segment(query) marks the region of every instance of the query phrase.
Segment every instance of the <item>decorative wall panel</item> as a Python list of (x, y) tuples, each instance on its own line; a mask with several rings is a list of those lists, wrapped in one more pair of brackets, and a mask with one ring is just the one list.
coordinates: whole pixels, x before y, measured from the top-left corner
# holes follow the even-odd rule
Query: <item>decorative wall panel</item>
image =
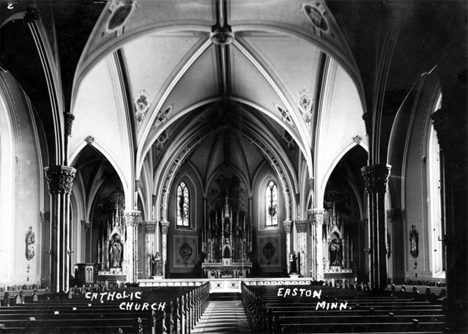
[(273, 234), (275, 235), (261, 236), (258, 237), (258, 255), (259, 263), (260, 267), (275, 267), (273, 268), (281, 267), (281, 249), (280, 234)]
[(194, 268), (194, 267), (198, 260), (198, 246), (197, 244), (198, 240), (198, 236), (174, 235), (173, 238), (173, 260), (174, 268)]

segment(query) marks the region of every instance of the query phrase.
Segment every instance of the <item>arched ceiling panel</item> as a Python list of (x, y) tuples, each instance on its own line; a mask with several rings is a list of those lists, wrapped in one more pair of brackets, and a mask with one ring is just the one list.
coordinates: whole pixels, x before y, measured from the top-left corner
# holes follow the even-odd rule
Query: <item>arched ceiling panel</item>
[[(289, 94), (291, 99), (297, 103), (300, 92), (305, 89), (309, 92), (309, 96), (315, 96), (317, 77), (319, 70), (321, 51), (317, 46), (304, 40), (292, 36), (254, 32), (241, 32), (242, 39), (245, 41), (244, 46), (263, 59), (271, 70), (276, 73), (278, 78)], [(237, 34), (236, 38), (241, 37)], [(294, 66), (290, 65), (294, 62)]]
[(366, 134), (365, 125), (362, 119), (362, 105), (356, 88), (348, 74), (335, 61), (330, 66), (330, 73), (327, 79), (329, 87), (326, 91), (329, 92), (325, 98), (324, 104), (321, 113), (320, 136), (317, 145), (317, 162), (318, 178), (324, 182), (320, 185), (323, 194), (325, 183), (332, 170), (340, 158), (351, 148), (359, 144), (364, 147), (368, 147), (368, 142)]
[(169, 81), (171, 76), (181, 67), (181, 63), (195, 46), (202, 39), (206, 39), (206, 36), (194, 35), (193, 33), (177, 34), (154, 34), (143, 38), (139, 38), (127, 44), (122, 48), (131, 86), (132, 100), (134, 102), (142, 91), (146, 91), (150, 98), (150, 102), (158, 96), (162, 94), (163, 85)]
[(231, 85), (233, 95), (249, 101), (255, 101), (255, 103), (266, 110), (270, 111), (270, 116), (280, 122), (283, 120), (288, 128), (293, 129), (293, 125), (291, 116), (283, 117), (276, 106), (287, 112), (287, 110), (277, 93), (267, 80), (249, 60), (236, 48), (230, 48), (230, 54), (232, 70), (231, 77)]
[(251, 179), (253, 179), (255, 172), (258, 168), (260, 164), (264, 161), (264, 157), (263, 156), (259, 151), (256, 146), (255, 146), (245, 138), (240, 136), (239, 141), (242, 147), (247, 161), (248, 161), (249, 169), (250, 174), (249, 175)]
[[(128, 123), (123, 105), (123, 99), (119, 90), (121, 86), (118, 83), (119, 79), (116, 77), (115, 62), (112, 54), (96, 66), (87, 76), (84, 80), (77, 95), (78, 96), (73, 111), (75, 117), (72, 134), (69, 143), (70, 157), (76, 157), (80, 150), (89, 142), (97, 145), (103, 152), (102, 153), (112, 162), (113, 166), (121, 172), (120, 176), (131, 176), (132, 163), (128, 133), (129, 133)], [(127, 184), (128, 180), (122, 180), (123, 184)]]
[(220, 93), (219, 88), (219, 82), (217, 70), (216, 51), (214, 47), (212, 46), (205, 51), (188, 70), (180, 80), (169, 95), (161, 109), (164, 110), (172, 105), (172, 109), (166, 118), (169, 120), (177, 115), (177, 113), (183, 111), (187, 108), (192, 106), (197, 103), (208, 99), (217, 97)]

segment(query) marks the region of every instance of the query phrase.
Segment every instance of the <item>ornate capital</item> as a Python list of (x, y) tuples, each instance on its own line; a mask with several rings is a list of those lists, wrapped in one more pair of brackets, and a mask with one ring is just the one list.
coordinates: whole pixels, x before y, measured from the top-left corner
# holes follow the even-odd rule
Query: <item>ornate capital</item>
[(324, 214), (325, 210), (323, 209), (313, 209), (308, 211), (311, 216), (311, 224), (314, 225), (322, 225), (323, 223)]
[(387, 184), (390, 173), (391, 166), (382, 164), (378, 164), (376, 165), (366, 166), (361, 169), (362, 174), (365, 182), (365, 186), (368, 193), (385, 193), (386, 191)]
[(29, 6), (26, 11), (23, 18), (26, 23), (34, 23), (32, 22), (37, 21), (41, 18), (39, 10), (37, 8), (30, 6)]
[(131, 211), (126, 211), (124, 212), (125, 218), (126, 226), (130, 227), (134, 227), (138, 226), (140, 220), (141, 212), (137, 210), (133, 210)]
[(66, 112), (65, 114), (64, 112), (65, 120), (65, 132), (66, 136), (70, 136), (71, 135), (73, 120), (74, 122), (75, 117), (72, 113)]
[(394, 222), (400, 220), (402, 220), (404, 215), (404, 209), (396, 208), (395, 209), (387, 210), (387, 215), (389, 222)]
[(307, 229), (310, 223), (309, 220), (297, 220), (296, 222), (295, 220), (296, 229), (298, 233), (306, 233), (307, 231)]
[(156, 229), (157, 225), (157, 221), (151, 220), (147, 221), (144, 221), (145, 231), (148, 234), (155, 234)]
[(291, 234), (292, 228), (292, 221), (284, 221), (283, 223), (286, 235), (287, 234)]
[(49, 194), (70, 194), (72, 190), (73, 181), (75, 177), (76, 171), (74, 168), (65, 166), (55, 165), (57, 166), (50, 166), (44, 168), (46, 178), (48, 182)]
[(169, 221), (165, 220), (161, 220), (160, 222), (161, 228), (163, 235), (167, 235), (168, 233), (169, 225), (170, 225)]

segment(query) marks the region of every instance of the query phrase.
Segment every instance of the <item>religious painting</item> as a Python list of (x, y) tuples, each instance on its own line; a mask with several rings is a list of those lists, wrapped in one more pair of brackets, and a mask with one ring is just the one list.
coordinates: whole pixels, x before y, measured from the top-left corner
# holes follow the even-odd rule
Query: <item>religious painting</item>
[(259, 258), (259, 265), (262, 267), (280, 267), (281, 265), (280, 261), (281, 257), (280, 236), (279, 234), (274, 234), (276, 235), (259, 236), (258, 250)]
[(174, 235), (173, 238), (174, 238), (173, 258), (174, 268), (193, 268), (198, 260), (198, 248), (197, 244), (198, 236), (190, 236)]

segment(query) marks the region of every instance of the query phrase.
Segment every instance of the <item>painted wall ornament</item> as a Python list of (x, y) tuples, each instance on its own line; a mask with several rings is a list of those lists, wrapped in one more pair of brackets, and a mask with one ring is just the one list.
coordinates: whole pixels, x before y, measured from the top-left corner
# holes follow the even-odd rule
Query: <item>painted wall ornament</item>
[(299, 99), (297, 103), (297, 105), (309, 130), (310, 130), (310, 127), (312, 119), (312, 112), (313, 102), (311, 98), (310, 99), (310, 94), (308, 90), (304, 88), (299, 93)]
[(145, 91), (147, 90), (141, 90), (139, 94), (135, 99), (134, 101), (135, 107), (135, 112), (136, 120), (140, 123), (142, 122), (148, 109), (150, 104), (149, 99), (149, 94)]
[(30, 226), (27, 233), (26, 234), (25, 242), (26, 244), (26, 256), (27, 260), (31, 260), (35, 255), (35, 234), (32, 230), (32, 226)]
[(299, 9), (301, 9), (309, 19), (313, 25), (315, 34), (320, 37), (323, 37), (322, 33), (330, 34), (331, 38), (335, 38), (335, 34), (332, 32), (330, 30), (328, 21), (326, 17), (327, 11), (323, 4), (318, 2), (313, 4), (303, 4), (299, 5)]
[(125, 1), (113, 0), (108, 10), (111, 12), (106, 28), (106, 32), (109, 33), (116, 31), (121, 33), (123, 28), (133, 11), (135, 7), (135, 3), (133, 2)]
[(410, 254), (415, 258), (417, 258), (419, 254), (419, 249), (418, 245), (419, 239), (418, 232), (416, 229), (415, 225), (412, 225), (412, 227), (410, 231), (410, 239), (409, 237), (410, 243)]

